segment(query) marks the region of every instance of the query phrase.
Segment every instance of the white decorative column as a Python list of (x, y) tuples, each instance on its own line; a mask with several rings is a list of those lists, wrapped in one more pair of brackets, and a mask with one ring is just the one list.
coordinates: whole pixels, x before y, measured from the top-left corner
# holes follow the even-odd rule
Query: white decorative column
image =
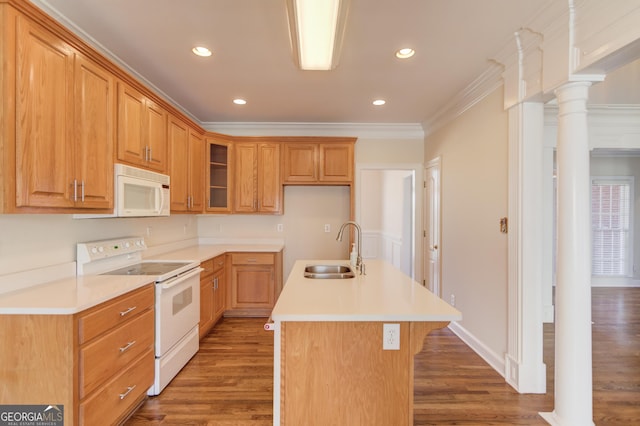
[(557, 264), (555, 346), (555, 384), (554, 411), (550, 413), (541, 413), (542, 417), (552, 425), (563, 426), (593, 426), (592, 377), (591, 276), (591, 224), (589, 155), (586, 102), (591, 81), (565, 83), (555, 91), (559, 105), (557, 152)]
[(543, 361), (543, 320), (541, 307), (542, 285), (542, 263), (543, 249), (541, 237), (543, 233), (542, 198), (543, 169), (541, 167), (543, 151), (543, 127), (544, 105), (540, 102), (523, 102), (509, 108), (509, 271), (508, 350), (505, 356), (505, 377), (507, 382), (521, 393), (546, 393), (546, 367)]

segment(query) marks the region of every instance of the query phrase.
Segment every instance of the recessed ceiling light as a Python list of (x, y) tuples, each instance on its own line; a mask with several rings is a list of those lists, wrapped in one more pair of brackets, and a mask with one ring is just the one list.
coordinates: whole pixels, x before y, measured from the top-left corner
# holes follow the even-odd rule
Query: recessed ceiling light
[(371, 102), (376, 106), (381, 106), (385, 104), (386, 102), (386, 101), (382, 99), (378, 99)]
[(198, 56), (207, 57), (212, 55), (212, 53), (208, 48), (201, 46), (197, 46), (192, 49), (192, 52)]
[(410, 48), (403, 48), (396, 51), (395, 56), (400, 59), (406, 59), (411, 57), (415, 54), (415, 50), (414, 50)]
[(233, 103), (239, 105), (244, 105), (248, 102), (246, 100), (239, 98), (233, 100)]

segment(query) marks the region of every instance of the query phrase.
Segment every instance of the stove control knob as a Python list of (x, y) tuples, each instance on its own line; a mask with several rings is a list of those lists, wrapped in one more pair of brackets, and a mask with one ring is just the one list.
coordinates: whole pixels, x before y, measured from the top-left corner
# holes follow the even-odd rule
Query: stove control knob
[(130, 246), (130, 242), (126, 241), (128, 242), (124, 242), (126, 243), (124, 244), (126, 248), (129, 248)]
[(98, 251), (99, 250), (95, 247), (92, 247), (91, 249), (91, 253), (96, 254)]
[(142, 244), (142, 240), (137, 240), (135, 244), (138, 246), (142, 246), (143, 242)]
[(103, 246), (99, 246), (101, 247), (98, 247), (98, 251), (101, 253), (105, 252), (104, 251), (104, 247)]

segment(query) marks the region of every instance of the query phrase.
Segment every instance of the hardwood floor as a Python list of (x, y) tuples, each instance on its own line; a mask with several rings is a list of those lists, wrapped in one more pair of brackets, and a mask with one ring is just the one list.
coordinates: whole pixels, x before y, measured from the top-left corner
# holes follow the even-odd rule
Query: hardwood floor
[[(163, 392), (160, 396), (149, 399), (126, 424), (131, 425), (272, 425), (272, 334), (263, 330), (264, 319), (225, 318), (202, 342), (200, 351)], [(416, 356), (414, 425), (546, 425), (537, 412), (553, 411), (553, 324), (544, 326), (545, 349), (544, 359), (547, 366), (548, 392), (544, 395), (521, 395), (514, 391), (500, 376), (448, 329), (438, 330), (427, 337), (423, 351)], [(640, 289), (595, 288), (592, 293), (593, 305), (593, 371), (594, 421), (598, 426), (640, 425)]]
[(265, 318), (224, 318), (200, 343), (200, 350), (194, 357), (162, 392), (159, 396), (150, 398), (129, 420), (125, 425), (248, 425), (255, 426), (272, 425), (273, 365), (273, 333), (264, 330)]

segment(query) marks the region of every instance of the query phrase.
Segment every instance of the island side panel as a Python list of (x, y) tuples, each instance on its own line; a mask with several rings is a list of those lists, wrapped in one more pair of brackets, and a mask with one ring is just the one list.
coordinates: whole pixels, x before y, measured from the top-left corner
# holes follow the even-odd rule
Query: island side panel
[(77, 400), (77, 394), (74, 385), (77, 381), (76, 343), (74, 335), (74, 328), (76, 323), (71, 315), (2, 315), (0, 319), (0, 341), (2, 345), (0, 349), (0, 404), (64, 405), (64, 425), (72, 425), (76, 423), (75, 404)]
[(282, 322), (281, 384), (281, 425), (354, 425), (359, 424), (387, 426), (391, 424), (398, 425), (411, 425), (413, 420), (413, 382), (412, 377), (413, 355), (408, 322), (394, 322), (400, 324), (400, 350), (382, 350), (383, 322)]

